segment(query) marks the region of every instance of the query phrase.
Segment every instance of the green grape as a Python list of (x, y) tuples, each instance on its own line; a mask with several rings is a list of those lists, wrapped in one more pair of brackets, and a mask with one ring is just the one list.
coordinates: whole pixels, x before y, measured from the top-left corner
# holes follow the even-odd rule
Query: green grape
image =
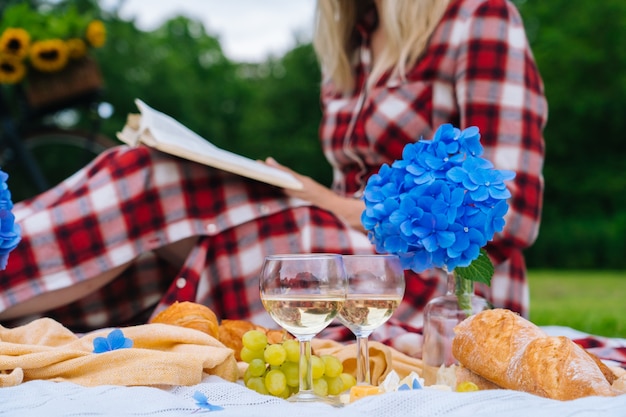
[(249, 362), (249, 365), (245, 373), (249, 373), (251, 377), (259, 377), (263, 375), (266, 371), (266, 364), (263, 359), (255, 358)]
[(275, 396), (279, 396), (287, 387), (286, 382), (286, 377), (281, 371), (277, 370), (270, 370), (265, 377), (265, 386), (270, 394)]
[(342, 378), (338, 376), (336, 377), (328, 377), (326, 376), (322, 379), (325, 379), (327, 383), (328, 390), (328, 394), (331, 395), (338, 395), (344, 391), (344, 384)]
[(300, 355), (300, 347), (299, 342), (295, 339), (287, 339), (282, 344), (284, 349), (285, 349), (287, 356), (286, 360), (295, 363), (299, 363)]
[(260, 359), (264, 361), (264, 351), (262, 350), (252, 350), (244, 346), (241, 350), (240, 353), (241, 360), (249, 364), (253, 359)]
[(323, 397), (327, 396), (329, 392), (328, 388), (328, 384), (324, 378), (320, 378), (318, 379), (314, 379), (313, 382), (313, 389), (314, 393), (318, 395)]
[(249, 366), (244, 373), (243, 377), (244, 383), (247, 383), (250, 378), (255, 377), (251, 374)]
[(291, 396), (292, 393), (289, 386), (286, 386), (284, 391), (278, 395), (277, 396), (281, 398), (286, 399), (290, 396)]
[(271, 344), (267, 345), (264, 351), (264, 361), (273, 366), (279, 366), (285, 362), (287, 355), (286, 351), (281, 344)]
[(245, 333), (242, 337), (242, 343), (244, 347), (249, 349), (255, 351), (263, 350), (266, 346), (268, 342), (266, 334), (261, 331), (257, 330), (250, 330)]
[(323, 362), (321, 358), (315, 355), (311, 355), (311, 362), (313, 379), (318, 379), (324, 376), (325, 368), (324, 362)]
[(342, 373), (339, 377), (341, 378), (343, 382), (344, 390), (349, 390), (352, 386), (356, 385), (356, 379), (353, 375), (346, 373)]
[(289, 387), (299, 387), (299, 364), (291, 362), (284, 362), (281, 366), (281, 371), (285, 374), (286, 382)]
[(321, 358), (323, 360), (325, 367), (324, 375), (327, 377), (338, 377), (343, 371), (343, 365), (341, 361), (337, 357), (330, 355), (322, 355)]
[(265, 383), (264, 378), (260, 377), (251, 377), (246, 383), (246, 387), (260, 394), (266, 395), (270, 394), (269, 393), (265, 385)]

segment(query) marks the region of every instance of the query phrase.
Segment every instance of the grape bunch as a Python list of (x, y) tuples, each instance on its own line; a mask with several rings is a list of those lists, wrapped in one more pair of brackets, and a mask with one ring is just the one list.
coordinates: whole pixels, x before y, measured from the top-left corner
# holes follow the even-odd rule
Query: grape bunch
[[(294, 339), (285, 340), (281, 343), (269, 343), (266, 334), (258, 330), (250, 330), (241, 337), (243, 346), (240, 353), (241, 359), (249, 365), (244, 375), (244, 382), (247, 387), (261, 394), (270, 395), (283, 398), (287, 398), (298, 391), (299, 385), (299, 368), (300, 350), (298, 341)], [(312, 356), (313, 391), (319, 396), (337, 395), (349, 389), (357, 383), (352, 375), (343, 372), (343, 365), (339, 359), (330, 355)]]

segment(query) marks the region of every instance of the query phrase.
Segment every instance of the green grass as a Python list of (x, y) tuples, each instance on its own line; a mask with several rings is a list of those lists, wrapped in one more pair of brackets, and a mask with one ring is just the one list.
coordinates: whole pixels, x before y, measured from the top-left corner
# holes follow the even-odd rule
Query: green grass
[(530, 298), (530, 320), (538, 325), (558, 325), (567, 326), (591, 334), (612, 337), (626, 338), (626, 271), (573, 271), (529, 270)]

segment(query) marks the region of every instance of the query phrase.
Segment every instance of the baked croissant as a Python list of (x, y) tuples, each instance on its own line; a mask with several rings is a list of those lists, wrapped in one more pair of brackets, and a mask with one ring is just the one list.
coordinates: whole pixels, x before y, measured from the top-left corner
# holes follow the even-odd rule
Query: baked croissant
[(219, 325), (217, 317), (213, 311), (208, 307), (198, 303), (188, 302), (175, 302), (167, 308), (156, 315), (149, 323), (161, 323), (181, 326), (198, 330), (208, 334), (218, 340), (218, 331)]
[(250, 330), (260, 330), (266, 334), (269, 344), (273, 344), (280, 343), (286, 339), (293, 337), (283, 330), (275, 330), (256, 325), (248, 321), (243, 320), (223, 319), (218, 330), (218, 339), (226, 346), (234, 350), (236, 359), (240, 362), (241, 358), (240, 353), (243, 346), (242, 338), (245, 333)]
[(468, 318), (456, 326), (452, 347), (452, 352), (461, 365), (478, 375), (503, 388), (523, 391), (549, 398), (560, 400), (569, 400), (591, 395), (611, 396), (616, 395), (594, 359), (581, 347), (566, 337), (550, 337), (532, 323), (511, 311), (503, 309), (485, 310)]

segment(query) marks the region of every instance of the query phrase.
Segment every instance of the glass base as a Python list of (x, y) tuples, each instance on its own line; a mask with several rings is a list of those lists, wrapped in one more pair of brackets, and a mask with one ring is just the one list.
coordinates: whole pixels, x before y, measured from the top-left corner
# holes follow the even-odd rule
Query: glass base
[(330, 397), (323, 397), (318, 395), (311, 392), (301, 392), (291, 396), (286, 399), (290, 402), (301, 403), (323, 403), (328, 404), (335, 407), (343, 407), (345, 404), (341, 402), (340, 398), (332, 396)]

